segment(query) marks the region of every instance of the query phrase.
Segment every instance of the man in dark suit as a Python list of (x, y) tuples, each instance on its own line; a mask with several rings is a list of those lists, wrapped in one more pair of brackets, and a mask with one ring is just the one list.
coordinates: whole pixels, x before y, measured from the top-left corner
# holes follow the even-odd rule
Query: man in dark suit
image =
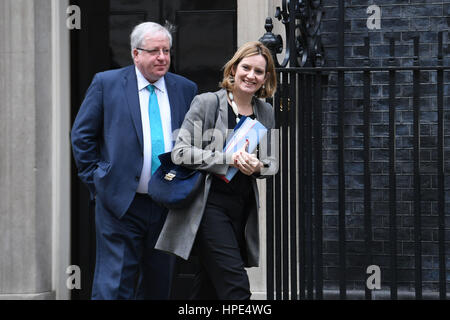
[(96, 198), (96, 242), (97, 246), (96, 263), (91, 299), (169, 299), (174, 257), (154, 249), (155, 243), (168, 212), (153, 202), (147, 194), (150, 177), (159, 165), (157, 155), (171, 151), (175, 137), (171, 133), (180, 127), (191, 102), (197, 91), (196, 84), (185, 78), (168, 72), (172, 39), (170, 32), (159, 24), (147, 22), (135, 27), (131, 35), (131, 48), (134, 65), (96, 74), (89, 88), (73, 125), (71, 136), (74, 156), (81, 180), (88, 186), (92, 198)]

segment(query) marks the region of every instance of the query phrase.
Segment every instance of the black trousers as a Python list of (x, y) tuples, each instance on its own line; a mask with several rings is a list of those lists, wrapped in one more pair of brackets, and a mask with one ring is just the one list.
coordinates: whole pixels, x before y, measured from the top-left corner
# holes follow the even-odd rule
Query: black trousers
[(244, 198), (240, 195), (220, 193), (211, 190), (203, 217), (196, 237), (195, 249), (199, 259), (199, 269), (196, 274), (191, 299), (213, 300), (217, 299), (224, 300), (249, 300), (251, 295), (248, 276), (244, 267), (245, 247), (244, 230), (248, 212), (247, 206), (248, 196)]

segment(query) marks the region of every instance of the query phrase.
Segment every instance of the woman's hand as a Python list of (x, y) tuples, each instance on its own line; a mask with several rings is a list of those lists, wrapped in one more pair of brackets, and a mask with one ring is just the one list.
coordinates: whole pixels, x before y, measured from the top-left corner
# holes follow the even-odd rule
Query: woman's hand
[(251, 175), (256, 172), (259, 172), (263, 166), (262, 162), (253, 154), (247, 152), (249, 143), (248, 140), (241, 149), (234, 153), (232, 157), (233, 161), (233, 166), (237, 168), (246, 175)]

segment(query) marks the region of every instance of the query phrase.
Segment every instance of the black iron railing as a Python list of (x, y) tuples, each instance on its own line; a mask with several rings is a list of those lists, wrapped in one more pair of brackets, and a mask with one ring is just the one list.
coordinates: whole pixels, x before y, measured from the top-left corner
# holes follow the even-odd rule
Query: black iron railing
[[(419, 58), (420, 37), (414, 34), (411, 39), (414, 48), (413, 65), (399, 67), (395, 53), (396, 40), (393, 34), (386, 34), (390, 47), (390, 56), (385, 66), (371, 67), (370, 46), (369, 37), (365, 38), (366, 58), (360, 67), (345, 67), (343, 60), (343, 49), (338, 51), (338, 67), (323, 67), (323, 51), (317, 34), (304, 41), (315, 45), (302, 45), (308, 52), (305, 59), (298, 56), (305, 51), (286, 49), (288, 58), (278, 65), (279, 87), (273, 101), (277, 127), (280, 131), (280, 169), (277, 175), (267, 181), (267, 299), (321, 299), (335, 297), (347, 300), (349, 292), (358, 292), (367, 299), (381, 298), (396, 299), (411, 296), (417, 299), (428, 297), (446, 299), (449, 284), (446, 258), (450, 253), (446, 237), (448, 213), (448, 190), (444, 184), (450, 170), (443, 155), (449, 148), (444, 139), (450, 134), (450, 124), (444, 122), (449, 118), (448, 91), (445, 96), (450, 67), (443, 64), (443, 32), (438, 32), (437, 62), (423, 67)], [(410, 79), (412, 87), (410, 99), (411, 122), (406, 125), (404, 119), (399, 119), (399, 77)], [(290, 26), (286, 31), (291, 48), (295, 47), (294, 32), (298, 20), (287, 14), (287, 8), (294, 12), (301, 1), (283, 2), (283, 23)], [(379, 113), (384, 122), (374, 124), (374, 82), (380, 78), (388, 80), (382, 87), (387, 91), (377, 93), (377, 97), (386, 100), (386, 109)], [(346, 134), (349, 100), (361, 103), (361, 121), (352, 125), (358, 136)], [(382, 289), (389, 288), (385, 296), (367, 285), (367, 267), (380, 264)], [(264, 41), (272, 50), (274, 55), (281, 52), (282, 42), (279, 37), (271, 37), (271, 21), (267, 20)], [(436, 100), (435, 108), (426, 112), (435, 114), (434, 119), (421, 120), (421, 100), (426, 96)], [(421, 131), (422, 125), (431, 125), (430, 134), (424, 135)], [(425, 257), (427, 273), (437, 272), (438, 277), (423, 275)], [(348, 160), (348, 151), (358, 155), (358, 161)], [(357, 84), (345, 84), (348, 76), (358, 79)], [(383, 202), (388, 205), (382, 215), (377, 211)], [(431, 157), (424, 168), (423, 153)], [(408, 189), (397, 181), (410, 180)], [(359, 161), (360, 172), (350, 166)], [(398, 130), (407, 128), (407, 138)], [(332, 124), (327, 117), (333, 114), (335, 120)], [(433, 234), (424, 238), (424, 234), (429, 231)], [(431, 181), (430, 185), (423, 187), (426, 181)], [(350, 93), (361, 92), (361, 97)], [(328, 182), (333, 178), (333, 189)], [(430, 80), (424, 84), (423, 76)], [(361, 143), (353, 149), (355, 141)], [(321, 10), (318, 4), (313, 10)], [(411, 209), (404, 213), (405, 206)], [(324, 215), (324, 204), (328, 209)], [(327, 130), (334, 130), (331, 136)], [(292, 67), (286, 67), (288, 61)]]

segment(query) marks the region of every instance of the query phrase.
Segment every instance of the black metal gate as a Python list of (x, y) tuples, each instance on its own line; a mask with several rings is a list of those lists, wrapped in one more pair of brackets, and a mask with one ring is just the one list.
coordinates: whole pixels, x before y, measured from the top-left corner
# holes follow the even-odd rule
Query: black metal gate
[[(449, 154), (450, 120), (449, 92), (450, 66), (444, 66), (444, 32), (437, 32), (436, 60), (423, 64), (419, 56), (420, 34), (412, 33), (410, 39), (414, 54), (409, 65), (399, 65), (397, 56), (398, 34), (392, 33), (385, 34), (390, 54), (380, 66), (372, 66), (369, 35), (364, 37), (363, 59), (361, 66), (344, 66), (344, 1), (339, 1), (338, 61), (336, 67), (324, 67), (323, 50), (318, 30), (323, 10), (319, 1), (284, 1), (276, 16), (285, 23), (287, 40), (285, 60), (278, 66), (279, 88), (272, 102), (275, 109), (277, 127), (280, 131), (280, 169), (277, 175), (267, 181), (267, 299), (337, 299), (359, 298), (372, 299), (435, 298), (446, 299), (450, 277), (446, 264), (449, 253), (449, 200), (448, 189), (450, 165), (444, 156)], [(265, 24), (267, 32), (261, 40), (276, 54), (281, 52), (281, 39), (272, 34), (272, 23), (269, 17)], [(378, 267), (379, 285), (370, 286), (370, 276)]]

